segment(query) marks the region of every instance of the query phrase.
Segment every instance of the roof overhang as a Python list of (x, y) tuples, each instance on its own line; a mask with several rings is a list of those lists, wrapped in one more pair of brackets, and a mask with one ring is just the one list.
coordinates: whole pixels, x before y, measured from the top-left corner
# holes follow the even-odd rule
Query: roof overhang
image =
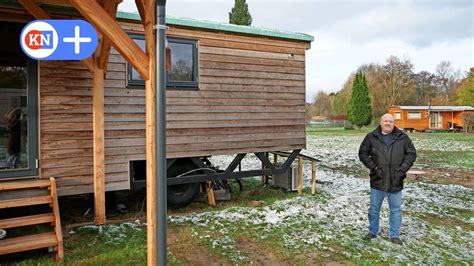
[[(195, 28), (209, 30), (219, 31), (258, 36), (262, 36), (297, 41), (310, 42), (314, 41), (314, 37), (307, 34), (280, 30), (263, 28), (250, 26), (244, 26), (225, 23), (221, 23), (204, 20), (199, 20), (188, 18), (182, 18), (167, 16), (166, 19), (166, 24), (183, 27)], [(80, 15), (69, 0), (35, 0), (34, 2), (44, 10), (50, 13), (57, 13), (75, 15)], [(139, 23), (142, 21), (140, 14), (127, 12), (118, 11), (116, 15), (116, 19), (123, 20), (135, 21)], [(17, 7), (22, 7), (17, 0), (0, 0), (0, 6)], [(100, 0), (96, 2), (100, 4)], [(122, 0), (117, 1), (122, 3)]]

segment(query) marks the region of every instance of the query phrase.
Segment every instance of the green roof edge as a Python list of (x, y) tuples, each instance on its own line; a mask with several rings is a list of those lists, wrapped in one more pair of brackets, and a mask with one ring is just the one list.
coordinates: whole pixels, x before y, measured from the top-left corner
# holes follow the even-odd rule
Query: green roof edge
[[(310, 35), (301, 33), (262, 28), (249, 26), (245, 26), (201, 20), (186, 18), (180, 18), (168, 16), (166, 18), (166, 23), (170, 25), (198, 28), (213, 30), (239, 33), (272, 37), (311, 42), (314, 41), (314, 37)], [(46, 10), (55, 11), (64, 11), (68, 13), (78, 13), (74, 8), (50, 5), (42, 5)], [(131, 20), (140, 20), (139, 14), (127, 12), (119, 11), (117, 13), (117, 18)], [(10, 6), (20, 6), (17, 0), (0, 0), (0, 4), (4, 4)]]
[[(311, 42), (314, 41), (314, 37), (310, 35), (306, 34), (270, 29), (248, 26), (244, 26), (224, 23), (220, 23), (209, 21), (203, 20), (199, 20), (187, 18), (180, 18), (168, 16), (166, 18), (166, 24), (173, 25), (197, 28), (240, 33), (256, 35), (260, 35), (272, 37), (296, 40), (307, 41)], [(139, 14), (119, 11), (117, 13), (117, 18), (123, 19), (136, 20), (140, 20)]]

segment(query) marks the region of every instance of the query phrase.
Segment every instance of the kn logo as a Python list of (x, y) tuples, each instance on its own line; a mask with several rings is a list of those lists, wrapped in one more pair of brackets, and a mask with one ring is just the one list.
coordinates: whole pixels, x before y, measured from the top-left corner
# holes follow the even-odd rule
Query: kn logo
[(96, 30), (88, 22), (81, 20), (36, 20), (31, 22), (24, 27), (20, 36), (20, 46), (27, 56), (33, 59), (40, 60), (81, 60), (91, 56), (97, 47), (98, 41), (98, 36)]

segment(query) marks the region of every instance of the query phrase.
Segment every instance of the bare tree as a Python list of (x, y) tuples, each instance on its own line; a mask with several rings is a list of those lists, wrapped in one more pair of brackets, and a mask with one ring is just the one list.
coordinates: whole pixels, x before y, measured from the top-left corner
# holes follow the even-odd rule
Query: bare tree
[(385, 93), (385, 99), (386, 107), (392, 106), (400, 102), (401, 97), (403, 94), (408, 92), (409, 88), (412, 84), (413, 64), (407, 59), (403, 61), (394, 56), (390, 56), (387, 60), (387, 64), (383, 68), (384, 71), (382, 79), (384, 89)]
[(426, 71), (422, 71), (413, 75), (414, 83), (414, 101), (420, 105), (427, 105), (431, 103), (432, 99), (436, 97), (436, 88), (435, 75)]
[(318, 91), (314, 99), (314, 103), (313, 104), (315, 109), (315, 114), (321, 116), (325, 116), (327, 117), (331, 115), (331, 102), (328, 94), (322, 91)]
[(437, 88), (441, 95), (445, 97), (447, 102), (451, 102), (454, 95), (455, 89), (459, 84), (461, 77), (461, 73), (459, 70), (455, 71), (451, 65), (450, 61), (442, 61), (437, 65), (435, 70), (436, 74), (436, 84)]

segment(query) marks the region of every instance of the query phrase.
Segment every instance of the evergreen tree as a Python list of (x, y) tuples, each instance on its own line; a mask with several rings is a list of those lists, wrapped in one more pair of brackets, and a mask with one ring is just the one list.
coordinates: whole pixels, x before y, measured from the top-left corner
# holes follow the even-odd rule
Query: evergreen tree
[(474, 67), (469, 69), (471, 70), (470, 71), (468, 75), (465, 79), (461, 81), (460, 85), (456, 90), (456, 99), (455, 103), (460, 105), (473, 106), (474, 106)]
[(252, 22), (252, 17), (249, 12), (248, 7), (246, 0), (235, 0), (235, 4), (231, 11), (230, 13), (229, 11), (229, 23), (239, 25), (243, 25), (250, 26)]
[(360, 127), (368, 125), (371, 123), (372, 115), (371, 101), (369, 96), (369, 92), (365, 75), (360, 72), (356, 74), (356, 76), (353, 85), (351, 98), (349, 104), (348, 116), (348, 120), (354, 125), (360, 128)]

